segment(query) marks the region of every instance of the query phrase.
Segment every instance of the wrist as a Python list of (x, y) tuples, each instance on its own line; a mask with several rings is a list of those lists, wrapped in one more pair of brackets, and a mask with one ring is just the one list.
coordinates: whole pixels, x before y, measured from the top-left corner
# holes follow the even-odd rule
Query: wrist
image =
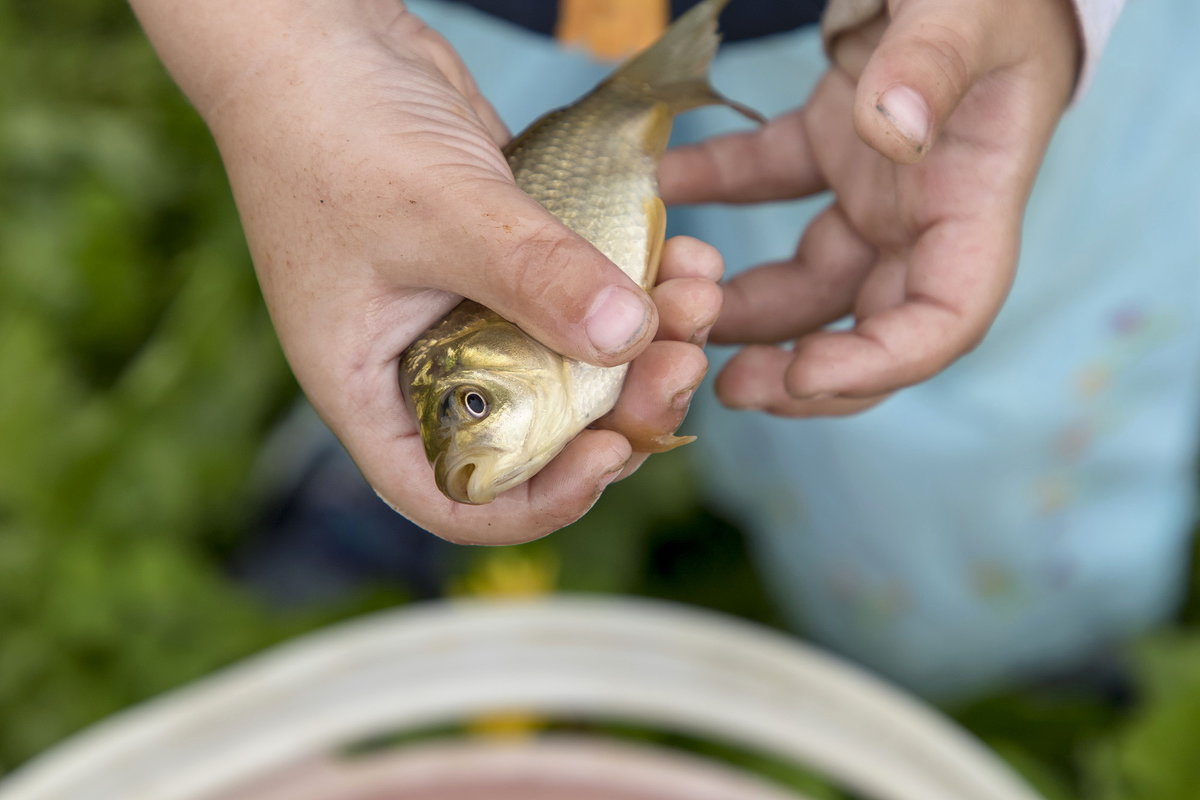
[(322, 61), (352, 41), (383, 35), (406, 8), (400, 0), (263, 0), (249, 4), (234, 0), (207, 0), (203, 3), (177, 0), (130, 0), (136, 14), (167, 69), (210, 128), (234, 106), (258, 103), (280, 95), (304, 80), (306, 71), (331, 67)]

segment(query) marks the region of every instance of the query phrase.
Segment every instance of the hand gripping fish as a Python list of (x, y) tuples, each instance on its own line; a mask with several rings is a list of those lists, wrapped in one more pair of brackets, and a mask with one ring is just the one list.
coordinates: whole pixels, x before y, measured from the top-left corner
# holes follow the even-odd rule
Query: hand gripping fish
[[(657, 164), (667, 145), (674, 114), (702, 106), (722, 103), (760, 122), (759, 115), (722, 97), (708, 84), (707, 73), (719, 41), (716, 18), (728, 0), (705, 0), (679, 18), (652, 47), (625, 63), (593, 91), (574, 104), (541, 117), (504, 149), (518, 186), (648, 290), (655, 282), (666, 223), (665, 209), (657, 190)], [(455, 501), (481, 505), (533, 476), (587, 426), (613, 408), (628, 366), (597, 367), (564, 357), (483, 306), (466, 299), (404, 351), (398, 376), (408, 404), (418, 421), (426, 453), (441, 491)], [(693, 438), (671, 436), (652, 443), (636, 443), (637, 449), (668, 450)]]

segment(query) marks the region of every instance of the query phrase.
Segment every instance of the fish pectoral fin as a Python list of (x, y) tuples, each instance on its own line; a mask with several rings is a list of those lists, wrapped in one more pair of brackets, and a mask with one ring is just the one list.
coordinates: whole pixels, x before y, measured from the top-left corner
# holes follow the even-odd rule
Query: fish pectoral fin
[(648, 199), (645, 206), (648, 239), (647, 258), (643, 288), (649, 290), (654, 286), (657, 280), (665, 238), (667, 218), (665, 205), (660, 197), (655, 196)]
[(697, 437), (692, 435), (678, 436), (673, 433), (664, 433), (660, 428), (656, 429), (643, 424), (631, 425), (628, 419), (616, 421), (609, 414), (593, 422), (589, 427), (593, 429), (613, 430), (626, 438), (630, 443), (632, 450), (636, 453), (664, 453), (695, 441)]
[(664, 453), (693, 442), (698, 438), (693, 435), (680, 436), (670, 433), (664, 433), (647, 429), (631, 430), (627, 425), (618, 429), (602, 420), (594, 424), (593, 428), (616, 430), (629, 441), (632, 451), (636, 453)]
[(645, 453), (664, 453), (693, 442), (698, 438), (694, 435), (680, 436), (672, 434), (656, 434), (658, 435), (634, 436), (629, 438), (633, 451)]

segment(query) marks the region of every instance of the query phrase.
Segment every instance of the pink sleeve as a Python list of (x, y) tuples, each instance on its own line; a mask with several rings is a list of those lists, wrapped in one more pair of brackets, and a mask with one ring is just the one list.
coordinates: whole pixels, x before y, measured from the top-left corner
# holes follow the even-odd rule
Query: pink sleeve
[(1080, 75), (1075, 94), (1076, 100), (1085, 92), (1090, 82), (1110, 34), (1126, 0), (1074, 0), (1081, 28), (1083, 41), (1083, 57)]

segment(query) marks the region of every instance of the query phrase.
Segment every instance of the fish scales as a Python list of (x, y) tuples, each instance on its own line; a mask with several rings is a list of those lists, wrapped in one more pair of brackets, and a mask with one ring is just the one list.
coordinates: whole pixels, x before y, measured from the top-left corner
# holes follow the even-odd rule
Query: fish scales
[[(506, 153), (517, 185), (572, 230), (582, 236), (644, 288), (651, 288), (657, 265), (650, 259), (661, 233), (647, 217), (658, 201), (656, 174), (658, 157), (669, 136), (661, 101), (611, 86), (602, 88), (573, 107), (550, 114), (515, 141)], [(567, 359), (580, 417), (585, 425), (610, 409), (627, 371), (627, 365), (605, 368)]]
[(638, 283), (647, 288), (648, 262), (651, 232), (647, 223), (647, 206), (657, 200), (657, 153), (648, 152), (647, 145), (660, 138), (665, 145), (665, 130), (656, 137), (652, 128), (661, 115), (658, 102), (644, 98), (629, 98), (625, 92), (602, 91), (573, 107), (551, 116), (519, 139), (507, 156), (518, 186), (574, 231), (584, 237)]

